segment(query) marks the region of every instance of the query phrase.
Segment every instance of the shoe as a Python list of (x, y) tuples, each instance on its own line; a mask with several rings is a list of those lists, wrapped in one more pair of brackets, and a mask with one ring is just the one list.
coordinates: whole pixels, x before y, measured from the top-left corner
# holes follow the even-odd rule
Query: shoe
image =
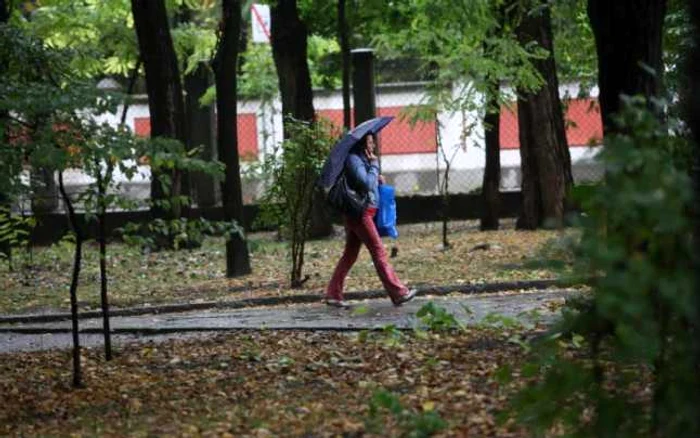
[(324, 300), (325, 304), (331, 307), (342, 308), (349, 308), (350, 306), (347, 302), (341, 299), (342, 300), (327, 298), (325, 299)]
[(406, 294), (396, 299), (392, 299), (392, 301), (395, 306), (399, 306), (413, 299), (416, 295), (418, 291), (417, 289), (410, 289)]

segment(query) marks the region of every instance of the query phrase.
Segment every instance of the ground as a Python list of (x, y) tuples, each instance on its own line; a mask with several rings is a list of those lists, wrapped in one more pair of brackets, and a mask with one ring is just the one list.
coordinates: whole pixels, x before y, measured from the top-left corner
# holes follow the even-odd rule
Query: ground
[[(526, 436), (511, 426), (498, 426), (496, 416), (505, 407), (511, 387), (499, 385), (496, 378), (499, 368), (506, 363), (512, 365), (523, 359), (523, 350), (509, 339), (510, 333), (483, 329), (461, 332), (415, 335), (389, 331), (379, 334), (276, 331), (245, 331), (223, 335), (153, 344), (133, 344), (121, 348), (115, 360), (106, 363), (95, 348), (84, 353), (85, 389), (70, 389), (70, 351), (0, 355), (0, 436), (383, 436), (397, 436), (439, 429), (438, 436)], [(393, 414), (380, 407), (393, 405), (395, 399), (402, 405)], [(372, 404), (380, 408), (373, 415)]]
[[(445, 252), (440, 244), (439, 227), (433, 224), (401, 228), (399, 257), (392, 260), (401, 278), (423, 292), (413, 301), (396, 309), (386, 297), (354, 301), (351, 310), (330, 308), (319, 303), (323, 287), (342, 248), (342, 237), (309, 243), (306, 271), (312, 276), (302, 291), (287, 288), (286, 247), (269, 234), (250, 238), (254, 275), (228, 281), (222, 277), (223, 244), (209, 239), (200, 250), (146, 254), (119, 244), (110, 245), (110, 295), (115, 308), (176, 303), (221, 302), (231, 306), (176, 314), (142, 314), (112, 318), (116, 358), (108, 362), (103, 359), (100, 318), (81, 319), (84, 388), (71, 388), (70, 323), (58, 319), (0, 323), (0, 435), (14, 436), (468, 436), (518, 437), (528, 435), (511, 422), (498, 422), (515, 387), (499, 381), (504, 364), (512, 368), (526, 358), (520, 339), (545, 331), (565, 299), (581, 290), (510, 290), (492, 294), (436, 293), (439, 286), (464, 287), (500, 281), (554, 278), (563, 271), (555, 271), (549, 259), (556, 257), (566, 273), (567, 254), (559, 249), (564, 234), (552, 231), (518, 232), (512, 229), (487, 233), (477, 232), (473, 223), (457, 223), (449, 237), (453, 247)], [(0, 313), (13, 314), (32, 312), (42, 318), (66, 310), (71, 245), (65, 242), (34, 251), (34, 269), (3, 273), (2, 282), (8, 291), (0, 296)], [(83, 310), (99, 307), (97, 257), (94, 245), (89, 245), (79, 296)], [(381, 289), (368, 256), (364, 251), (347, 283), (350, 291)], [(257, 308), (237, 308), (244, 298), (289, 297), (313, 299), (302, 304)]]
[[(267, 296), (288, 296), (296, 294), (321, 293), (342, 250), (343, 241), (342, 232), (332, 239), (308, 242), (304, 272), (311, 277), (303, 289), (289, 289), (289, 265), (285, 243), (277, 241), (272, 233), (251, 235), (250, 246), (253, 274), (235, 279), (225, 279), (224, 245), (221, 239), (207, 239), (202, 248), (190, 251), (170, 251), (142, 254), (140, 249), (115, 243), (108, 246), (109, 297), (113, 307), (123, 307), (186, 302), (216, 301)], [(542, 251), (550, 250), (557, 251), (557, 242), (568, 235), (557, 231), (515, 231), (511, 222), (504, 221), (504, 229), (497, 232), (479, 232), (475, 221), (451, 223), (450, 241), (452, 248), (447, 251), (442, 250), (439, 224), (423, 224), (400, 227), (399, 256), (390, 260), (402, 280), (410, 285), (451, 285), (487, 283), (497, 281), (555, 278), (559, 273), (553, 271), (551, 266), (542, 263)], [(0, 314), (34, 312), (67, 311), (73, 245), (66, 240), (50, 247), (34, 249), (32, 267), (8, 272), (7, 263), (0, 263)], [(99, 254), (93, 241), (86, 245), (78, 299), (82, 310), (99, 308)], [(366, 251), (362, 252), (347, 281), (348, 290), (380, 289), (381, 285)]]

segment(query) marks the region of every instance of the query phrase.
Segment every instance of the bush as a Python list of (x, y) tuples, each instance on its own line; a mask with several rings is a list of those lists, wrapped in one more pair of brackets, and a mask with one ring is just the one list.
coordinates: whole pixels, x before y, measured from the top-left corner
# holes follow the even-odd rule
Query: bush
[[(576, 272), (584, 278), (594, 277), (592, 297), (569, 304), (564, 310), (564, 318), (557, 330), (537, 347), (533, 361), (525, 366), (535, 381), (518, 394), (514, 401), (514, 414), (534, 432), (539, 434), (554, 430), (569, 436), (698, 436), (696, 417), (699, 406), (697, 388), (698, 371), (694, 368), (692, 350), (698, 316), (694, 297), (691, 239), (691, 215), (692, 187), (688, 172), (688, 143), (684, 138), (670, 135), (670, 125), (659, 122), (643, 100), (630, 99), (617, 120), (622, 133), (608, 137), (601, 159), (605, 166), (605, 182), (593, 190), (583, 202), (582, 235), (577, 248)], [(643, 395), (646, 383), (652, 388), (651, 397)], [(568, 339), (578, 340), (574, 346)]]
[(281, 148), (268, 155), (258, 170), (270, 181), (260, 204), (261, 208), (260, 221), (267, 225), (279, 226), (283, 236), (288, 240), (292, 262), (290, 278), (292, 287), (301, 287), (305, 280), (302, 275), (305, 242), (308, 236), (317, 178), (331, 147), (337, 140), (328, 124), (321, 122), (311, 124), (292, 120), (285, 125), (289, 138), (282, 143)]

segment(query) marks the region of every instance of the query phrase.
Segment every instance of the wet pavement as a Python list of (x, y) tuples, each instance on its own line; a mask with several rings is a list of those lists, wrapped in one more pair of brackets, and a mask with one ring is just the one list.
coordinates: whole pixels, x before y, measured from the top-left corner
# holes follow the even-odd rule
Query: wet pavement
[[(380, 328), (391, 324), (402, 330), (420, 327), (422, 323), (416, 314), (421, 307), (430, 301), (444, 309), (466, 325), (474, 325), (488, 321), (498, 321), (506, 318), (529, 322), (535, 319), (544, 323), (551, 322), (556, 315), (556, 310), (565, 298), (578, 293), (572, 290), (547, 290), (545, 291), (489, 294), (483, 295), (421, 296), (400, 307), (394, 307), (388, 299), (355, 301), (350, 309), (331, 308), (320, 303), (309, 304), (224, 310), (199, 311), (186, 313), (117, 317), (110, 319), (115, 344), (148, 340), (158, 340), (187, 336), (204, 336), (208, 333), (243, 329), (328, 330), (347, 331)], [(29, 351), (57, 348), (67, 348), (71, 346), (70, 320), (50, 323), (0, 324), (0, 352)], [(86, 346), (100, 345), (102, 341), (101, 329), (103, 320), (95, 318), (80, 321), (81, 341)]]

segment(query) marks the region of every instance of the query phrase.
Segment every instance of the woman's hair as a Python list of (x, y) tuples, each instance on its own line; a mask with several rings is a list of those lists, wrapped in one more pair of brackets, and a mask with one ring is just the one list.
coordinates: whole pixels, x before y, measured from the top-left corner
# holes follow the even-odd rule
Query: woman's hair
[(364, 136), (351, 148), (351, 152), (356, 153), (360, 153), (365, 149), (367, 142), (367, 137), (372, 136), (375, 143), (376, 145), (376, 138), (373, 134), (369, 133)]

